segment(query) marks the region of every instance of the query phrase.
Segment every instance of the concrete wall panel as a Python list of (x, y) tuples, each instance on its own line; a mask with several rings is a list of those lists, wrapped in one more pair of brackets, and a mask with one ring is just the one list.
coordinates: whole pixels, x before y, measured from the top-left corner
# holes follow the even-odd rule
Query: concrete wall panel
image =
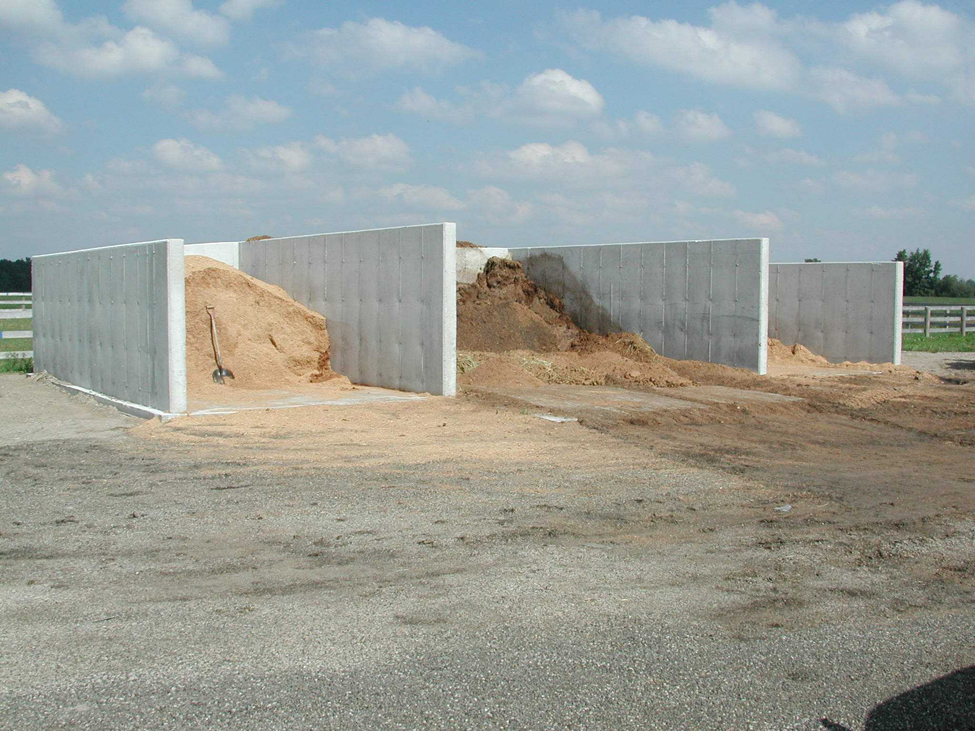
[(523, 263), (530, 278), (563, 300), (567, 311), (582, 328), (602, 333), (637, 331), (662, 355), (683, 359), (690, 358), (748, 368), (764, 374), (767, 362), (768, 290), (768, 239), (743, 239), (730, 240), (539, 247), (510, 249), (511, 257)]
[(184, 254), (188, 256), (192, 255), (205, 256), (222, 262), (235, 268), (239, 268), (239, 248), (240, 244), (237, 242), (210, 242), (206, 243), (188, 244), (184, 245)]
[(161, 412), (178, 413), (186, 411), (185, 304), (183, 240), (168, 240), (115, 246), (34, 257), (32, 261), (34, 288), (34, 310), (33, 319), (35, 368), (68, 383), (108, 397)]
[(901, 324), (903, 265), (895, 262), (861, 263), (830, 263), (774, 264), (770, 265), (769, 335), (789, 345), (799, 343), (832, 362), (857, 361), (901, 363)]
[(283, 288), (291, 297), (325, 316), (330, 337), (333, 368), (357, 383), (444, 395), (456, 394), (456, 228), (454, 223), (435, 224), (272, 239), (240, 243), (240, 268), (246, 273)]

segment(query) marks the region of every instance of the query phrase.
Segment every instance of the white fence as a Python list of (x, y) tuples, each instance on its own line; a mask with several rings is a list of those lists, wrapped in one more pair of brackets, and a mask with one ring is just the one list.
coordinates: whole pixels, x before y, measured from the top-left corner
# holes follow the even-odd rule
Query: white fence
[(903, 334), (923, 334), (926, 338), (932, 334), (949, 333), (958, 333), (964, 336), (975, 330), (975, 307), (959, 305), (935, 305), (931, 306), (914, 305), (903, 307)]
[[(0, 305), (15, 305), (15, 307), (6, 307), (0, 311), (0, 322), (4, 319), (32, 319), (32, 292), (0, 292)], [(3, 330), (0, 323), (0, 339), (29, 339), (33, 337), (33, 330)], [(0, 351), (0, 360), (25, 359), (33, 357), (33, 350), (27, 351)]]

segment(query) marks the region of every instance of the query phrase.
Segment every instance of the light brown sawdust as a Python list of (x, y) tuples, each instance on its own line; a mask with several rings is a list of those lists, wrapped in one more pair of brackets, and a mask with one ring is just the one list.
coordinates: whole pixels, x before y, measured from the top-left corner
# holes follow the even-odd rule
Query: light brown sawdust
[(785, 363), (824, 366), (832, 365), (827, 359), (814, 353), (804, 346), (798, 343), (790, 346), (775, 338), (768, 338), (768, 363)]
[[(186, 330), (188, 395), (191, 399), (226, 395), (227, 390), (270, 390), (342, 378), (330, 368), (329, 343), (325, 318), (294, 301), (282, 290), (208, 257), (190, 256), (185, 258), (186, 281)], [(210, 330), (210, 321), (205, 308), (210, 304), (214, 307), (220, 348), (224, 367), (232, 371), (235, 377), (224, 385), (213, 384), (212, 377), (215, 363)]]

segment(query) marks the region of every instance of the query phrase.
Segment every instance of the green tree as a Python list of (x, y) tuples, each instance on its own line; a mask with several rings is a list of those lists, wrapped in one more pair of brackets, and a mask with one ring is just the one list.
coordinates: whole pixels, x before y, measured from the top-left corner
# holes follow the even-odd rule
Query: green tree
[(975, 297), (975, 281), (971, 280), (963, 280), (959, 277), (955, 275), (946, 275), (938, 282), (936, 290), (937, 296), (942, 297), (968, 298)]
[(904, 262), (904, 296), (936, 296), (941, 278), (941, 261), (934, 261), (929, 249), (917, 249), (913, 252), (903, 250), (899, 251), (893, 260)]
[(31, 273), (30, 260), (26, 258), (17, 260), (0, 259), (0, 292), (31, 292)]

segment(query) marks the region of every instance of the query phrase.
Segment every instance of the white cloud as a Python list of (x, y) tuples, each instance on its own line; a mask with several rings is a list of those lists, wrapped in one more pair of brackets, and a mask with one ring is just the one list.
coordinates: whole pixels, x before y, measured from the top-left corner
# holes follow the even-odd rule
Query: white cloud
[(930, 78), (957, 72), (966, 62), (967, 48), (975, 37), (975, 29), (971, 21), (935, 5), (926, 5), (914, 0), (906, 0), (892, 4), (885, 9), (854, 15), (839, 26), (837, 35), (840, 43), (859, 57), (911, 77)]
[(224, 109), (217, 112), (209, 110), (193, 110), (186, 113), (187, 120), (199, 129), (220, 131), (227, 130), (247, 130), (259, 125), (282, 123), (292, 115), (291, 109), (275, 101), (256, 97), (249, 98), (237, 95), (231, 95), (225, 101)]
[[(774, 37), (775, 12), (756, 4), (744, 9), (730, 3), (711, 10), (713, 25), (709, 28), (668, 20), (655, 21), (641, 16), (621, 17), (603, 20), (599, 12), (582, 10), (559, 15), (560, 25), (584, 49), (610, 52), (635, 62), (657, 66), (715, 83), (758, 89), (788, 89), (795, 86), (801, 73), (801, 65), (797, 57)], [(730, 17), (733, 9), (740, 11), (737, 18)], [(742, 25), (748, 28), (742, 33)]]
[(578, 121), (600, 117), (604, 106), (604, 99), (590, 82), (576, 78), (561, 69), (548, 69), (530, 75), (512, 92), (500, 85), (484, 81), (476, 89), (459, 88), (465, 100), (460, 103), (437, 99), (419, 87), (406, 92), (399, 98), (397, 105), (400, 110), (436, 120), (457, 124), (467, 124), (480, 115), (505, 121), (536, 126), (568, 126)]
[(61, 131), (63, 127), (61, 120), (47, 109), (46, 105), (40, 100), (17, 89), (10, 89), (5, 92), (0, 92), (0, 128), (11, 130), (17, 130), (40, 131), (50, 133), (56, 133)]
[(363, 23), (348, 21), (337, 28), (323, 28), (312, 33), (310, 54), (319, 64), (339, 68), (353, 75), (369, 71), (379, 71), (387, 69), (403, 69), (425, 71), (434, 71), (472, 59), (484, 57), (481, 52), (452, 41), (430, 27), (416, 27), (380, 18), (371, 18)]
[(167, 110), (171, 111), (182, 105), (186, 95), (185, 91), (172, 84), (158, 83), (153, 86), (146, 89), (142, 92), (143, 99)]
[(396, 200), (408, 206), (426, 210), (445, 211), (458, 210), (464, 208), (465, 204), (451, 195), (447, 190), (441, 187), (426, 185), (415, 185), (399, 183), (379, 189), (379, 195), (388, 200)]
[(411, 163), (409, 145), (392, 133), (384, 135), (375, 134), (360, 138), (343, 138), (337, 141), (320, 135), (315, 137), (315, 145), (342, 160), (351, 167), (358, 168), (393, 171), (406, 169)]
[(902, 208), (888, 207), (883, 207), (875, 205), (867, 208), (861, 209), (857, 211), (860, 215), (879, 220), (888, 220), (922, 216), (926, 213), (923, 208), (915, 207), (906, 207)]
[(308, 168), (311, 162), (311, 154), (301, 142), (296, 141), (284, 145), (264, 147), (252, 150), (245, 151), (246, 160), (251, 167), (263, 171), (269, 170), (290, 173), (299, 172)]
[(759, 213), (755, 213), (739, 210), (735, 210), (732, 214), (737, 221), (752, 230), (761, 232), (776, 231), (781, 231), (784, 227), (782, 220), (777, 214), (769, 210)]
[(467, 196), (467, 207), (479, 218), (493, 225), (503, 226), (521, 223), (528, 219), (533, 214), (533, 207), (529, 202), (515, 201), (507, 191), (495, 186), (487, 186), (482, 188), (468, 191)]
[(787, 118), (766, 110), (761, 110), (754, 113), (754, 118), (759, 134), (766, 136), (780, 138), (793, 138), (802, 136), (802, 132), (801, 127), (795, 119)]
[(26, 165), (18, 164), (14, 169), (3, 173), (4, 188), (9, 192), (15, 195), (25, 197), (38, 197), (47, 198), (59, 196), (63, 193), (63, 189), (54, 179), (54, 173), (49, 170), (41, 170), (35, 171)]
[(807, 177), (800, 181), (799, 182), (796, 187), (803, 193), (815, 195), (820, 195), (826, 191), (826, 185), (821, 181)]
[(33, 56), (37, 62), (68, 74), (85, 77), (112, 77), (136, 73), (155, 73), (174, 71), (189, 76), (203, 78), (216, 78), (223, 75), (208, 58), (182, 53), (173, 43), (156, 35), (147, 28), (138, 26), (114, 39), (105, 40), (101, 45), (94, 45), (71, 38), (67, 41), (43, 42), (34, 49)]
[(692, 142), (711, 142), (720, 140), (731, 136), (732, 132), (722, 120), (718, 114), (708, 114), (700, 110), (680, 110), (675, 117), (674, 124), (675, 131), (682, 139)]
[(736, 191), (733, 185), (715, 177), (708, 166), (698, 161), (689, 165), (678, 167), (668, 171), (667, 177), (685, 191), (701, 197), (731, 197), (735, 195)]
[(851, 112), (868, 110), (877, 107), (900, 105), (901, 100), (882, 79), (864, 77), (842, 68), (831, 68), (819, 67), (811, 70), (810, 75), (813, 96), (827, 103), (837, 112), (843, 114)]
[(168, 167), (178, 170), (190, 172), (207, 172), (219, 170), (222, 166), (222, 161), (217, 155), (205, 147), (195, 144), (184, 138), (177, 139), (161, 139), (151, 147), (157, 160)]
[(941, 103), (941, 99), (939, 96), (932, 94), (924, 94), (911, 90), (904, 95), (905, 100), (913, 104), (932, 105), (936, 105)]
[(498, 111), (502, 115), (516, 115), (529, 122), (543, 124), (581, 118), (591, 118), (600, 115), (604, 106), (603, 98), (591, 83), (585, 80), (577, 79), (561, 69), (548, 69), (541, 72), (529, 75), (518, 87), (510, 100), (502, 103)]
[(969, 212), (975, 212), (975, 194), (966, 198), (953, 200), (949, 202), (949, 205)]
[(870, 169), (861, 173), (846, 171), (840, 171), (834, 174), (833, 181), (838, 185), (845, 188), (866, 192), (883, 192), (895, 189), (904, 189), (916, 187), (919, 181), (918, 175), (910, 173), (898, 173), (879, 171)]
[(818, 167), (822, 167), (827, 164), (820, 158), (805, 151), (788, 148), (783, 148), (778, 150), (768, 152), (764, 156), (767, 161), (774, 163), (778, 163)]
[(251, 21), (254, 11), (260, 9), (280, 7), (284, 0), (226, 0), (219, 8), (220, 12), (232, 20), (237, 21)]
[(195, 9), (191, 0), (127, 0), (123, 6), (125, 13), (134, 20), (202, 45), (216, 46), (226, 44), (230, 38), (230, 26), (226, 19), (203, 10)]
[(399, 110), (417, 115), (431, 120), (456, 124), (466, 124), (472, 121), (474, 117), (474, 108), (470, 105), (458, 105), (447, 100), (438, 100), (418, 86), (406, 92), (398, 99), (397, 106)]

